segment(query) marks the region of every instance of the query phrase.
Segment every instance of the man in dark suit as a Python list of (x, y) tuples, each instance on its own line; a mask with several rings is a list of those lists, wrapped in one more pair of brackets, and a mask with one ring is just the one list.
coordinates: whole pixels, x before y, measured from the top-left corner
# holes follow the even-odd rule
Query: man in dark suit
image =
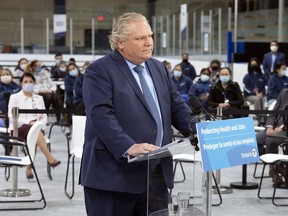
[[(109, 41), (113, 52), (94, 62), (86, 70), (83, 85), (83, 97), (87, 118), (80, 177), (80, 184), (84, 186), (85, 202), (87, 214), (95, 216), (115, 216), (119, 215), (132, 216), (147, 216), (147, 162), (128, 163), (128, 158), (152, 151), (171, 142), (172, 138), (171, 124), (185, 136), (195, 133), (195, 122), (191, 121), (190, 109), (184, 102), (174, 86), (164, 65), (152, 57), (153, 45), (152, 32), (147, 20), (143, 15), (136, 13), (125, 13), (118, 18), (113, 26)], [(154, 198), (149, 204), (150, 212), (163, 208), (167, 208), (167, 188), (173, 188), (173, 169), (171, 156), (150, 163), (149, 180), (150, 178), (149, 198)], [(151, 101), (147, 97), (147, 85), (153, 100), (156, 111), (152, 109)], [(142, 82), (143, 75), (146, 81), (146, 87)], [(143, 69), (142, 74), (138, 71), (139, 67)]]
[(270, 76), (274, 69), (274, 63), (279, 62), (285, 62), (286, 64), (286, 55), (283, 53), (278, 51), (279, 49), (279, 45), (278, 41), (274, 40), (270, 42), (270, 50), (272, 51), (265, 54), (264, 53), (263, 62), (263, 68), (266, 79), (267, 80), (268, 80)]
[[(284, 118), (283, 120), (283, 115), (276, 115), (272, 114), (274, 115), (269, 115), (266, 122), (266, 130), (257, 133), (257, 142), (259, 150), (260, 151), (262, 150), (262, 153), (274, 153), (278, 153), (278, 146), (282, 141), (283, 143), (283, 139), (280, 139), (271, 137), (267, 137), (267, 135), (275, 134), (283, 135), (285, 136), (286, 131), (283, 130), (285, 125)], [(278, 110), (285, 110), (288, 105), (288, 99), (287, 101), (288, 95), (288, 89), (283, 89), (280, 94), (274, 107), (273, 110), (277, 111)], [(263, 150), (263, 146), (267, 146), (265, 152)]]
[[(278, 147), (284, 140), (281, 138), (273, 137), (269, 137), (269, 135), (273, 135), (286, 136), (287, 125), (287, 121), (284, 117), (283, 115), (278, 115), (272, 114), (274, 115), (269, 115), (266, 122), (266, 130), (261, 131), (256, 134), (257, 143), (260, 155), (266, 153), (273, 153), (277, 154), (278, 152)], [(283, 89), (281, 92), (273, 109), (274, 111), (283, 110), (287, 109), (288, 105), (288, 89)], [(271, 166), (270, 167), (269, 175), (272, 176), (274, 181), (276, 180), (277, 174), (275, 170), (275, 167)]]

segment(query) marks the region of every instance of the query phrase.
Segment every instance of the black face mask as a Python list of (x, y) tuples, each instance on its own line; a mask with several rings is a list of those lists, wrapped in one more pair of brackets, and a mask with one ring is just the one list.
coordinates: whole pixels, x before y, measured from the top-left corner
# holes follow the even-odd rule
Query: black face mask
[(254, 71), (258, 71), (259, 70), (259, 66), (257, 65), (252, 65), (250, 66), (253, 72)]
[(188, 59), (183, 59), (183, 62), (188, 62)]
[(217, 66), (213, 66), (211, 67), (212, 71), (217, 71), (221, 68)]

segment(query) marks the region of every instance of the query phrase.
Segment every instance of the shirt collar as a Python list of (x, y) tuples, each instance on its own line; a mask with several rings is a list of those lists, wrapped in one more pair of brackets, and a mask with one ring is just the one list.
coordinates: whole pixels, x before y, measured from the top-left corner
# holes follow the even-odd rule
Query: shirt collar
[[(134, 64), (125, 59), (125, 61), (126, 61), (128, 66), (130, 70), (133, 70), (137, 65)], [(144, 69), (146, 69), (145, 62), (141, 63), (143, 64), (139, 64), (142, 65)]]

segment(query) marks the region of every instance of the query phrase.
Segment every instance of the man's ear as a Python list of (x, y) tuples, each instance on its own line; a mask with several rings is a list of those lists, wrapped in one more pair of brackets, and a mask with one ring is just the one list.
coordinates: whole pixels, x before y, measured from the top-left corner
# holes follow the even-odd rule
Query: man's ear
[(119, 49), (123, 49), (124, 47), (124, 42), (119, 40), (117, 41), (117, 45)]

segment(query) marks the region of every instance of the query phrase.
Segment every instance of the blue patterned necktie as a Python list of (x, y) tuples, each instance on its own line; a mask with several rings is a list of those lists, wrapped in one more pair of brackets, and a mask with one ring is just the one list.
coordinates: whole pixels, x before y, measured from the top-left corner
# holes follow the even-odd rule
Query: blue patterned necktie
[(148, 85), (145, 78), (144, 77), (142, 71), (143, 73), (143, 66), (141, 65), (137, 65), (134, 69), (137, 73), (139, 77), (140, 82), (144, 96), (151, 112), (155, 121), (156, 121), (157, 127), (157, 134), (156, 138), (155, 145), (160, 146), (161, 146), (163, 133), (162, 121), (161, 120), (156, 103), (152, 95)]

